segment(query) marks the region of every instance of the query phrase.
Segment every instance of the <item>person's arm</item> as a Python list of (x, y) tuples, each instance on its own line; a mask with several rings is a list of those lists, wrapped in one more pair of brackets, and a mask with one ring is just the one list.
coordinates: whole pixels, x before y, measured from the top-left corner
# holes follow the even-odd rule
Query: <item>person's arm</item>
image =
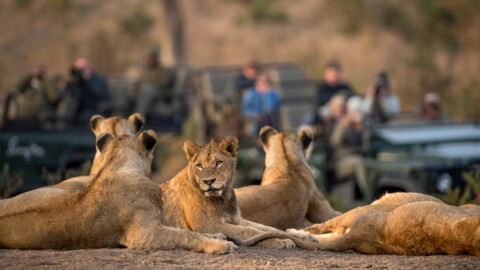
[(97, 74), (92, 74), (93, 78), (89, 81), (88, 82), (88, 87), (90, 88), (90, 92), (96, 96), (99, 100), (104, 101), (110, 101), (111, 97), (110, 96), (108, 85), (105, 79), (99, 75)]
[(259, 114), (259, 104), (258, 95), (255, 94), (254, 90), (251, 89), (244, 93), (244, 94), (242, 98), (242, 104), (241, 108), (242, 110), (242, 114), (246, 116), (258, 116)]
[(350, 116), (345, 114), (335, 126), (331, 135), (330, 140), (330, 144), (334, 147), (339, 147), (343, 144), (344, 138), (346, 134), (346, 131), (350, 122)]
[(18, 92), (23, 93), (27, 91), (30, 88), (32, 79), (34, 77), (30, 74), (28, 74), (21, 78), (21, 79), (17, 85), (17, 88)]
[(60, 90), (54, 83), (54, 82), (50, 80), (46, 80), (43, 85), (46, 97), (47, 97), (47, 99), (51, 105), (54, 105), (58, 103), (61, 95)]
[(364, 98), (363, 99), (362, 108), (362, 112), (366, 115), (370, 115), (371, 113), (373, 108), (375, 91), (372, 86), (367, 89), (367, 93), (366, 93)]

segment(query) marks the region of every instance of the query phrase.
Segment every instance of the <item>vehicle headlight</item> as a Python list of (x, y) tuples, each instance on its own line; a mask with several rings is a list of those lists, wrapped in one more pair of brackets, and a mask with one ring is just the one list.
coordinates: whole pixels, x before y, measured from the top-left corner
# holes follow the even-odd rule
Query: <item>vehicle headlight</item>
[(451, 187), (452, 183), (452, 179), (451, 175), (447, 173), (443, 173), (437, 178), (436, 183), (437, 190), (443, 193), (445, 193), (448, 188)]

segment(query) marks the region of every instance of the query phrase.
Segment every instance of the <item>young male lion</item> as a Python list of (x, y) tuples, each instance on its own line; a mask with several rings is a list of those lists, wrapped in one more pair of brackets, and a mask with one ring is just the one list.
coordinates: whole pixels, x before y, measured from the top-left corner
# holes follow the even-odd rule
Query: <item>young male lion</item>
[[(132, 249), (185, 249), (195, 251), (221, 254), (233, 251), (236, 247), (233, 243), (217, 239), (209, 238), (200, 234), (163, 225), (161, 213), (162, 193), (156, 184), (149, 179), (152, 154), (157, 138), (153, 131), (144, 131), (138, 138), (126, 135), (115, 138), (112, 134), (105, 133), (98, 136), (96, 146), (104, 157), (98, 172), (91, 182), (80, 190), (67, 190), (51, 188), (40, 189), (25, 193), (12, 198), (0, 201), (0, 246), (7, 248), (34, 249), (70, 249), (112, 247), (125, 246)], [(224, 237), (219, 234), (214, 237)]]
[[(128, 119), (116, 116), (107, 118), (106, 119), (100, 115), (95, 115), (90, 118), (90, 126), (96, 137), (103, 133), (109, 133), (117, 137), (123, 135), (127, 135), (137, 137), (144, 124), (145, 120), (143, 115), (139, 113), (134, 113), (128, 117)], [(89, 176), (80, 176), (71, 178), (54, 185), (48, 187), (70, 190), (78, 190), (88, 184), (98, 172), (104, 157), (97, 147)]]
[[(185, 142), (184, 149), (189, 162), (188, 166), (172, 179), (159, 185), (163, 195), (162, 208), (165, 224), (176, 227), (204, 233), (223, 233), (229, 238), (237, 240), (242, 244), (249, 245), (264, 239), (274, 237), (291, 239), (282, 239), (274, 238), (265, 240), (258, 243), (259, 246), (271, 248), (293, 248), (296, 244), (303, 248), (310, 248), (315, 249), (314, 243), (302, 240), (296, 236), (278, 230), (274, 228), (251, 222), (242, 218), (236, 201), (236, 197), (232, 187), (234, 176), (238, 146), (238, 141), (235, 137), (229, 136), (219, 143), (211, 142), (203, 147), (199, 147), (190, 141)], [(255, 241), (249, 243), (242, 241), (259, 235)], [(312, 235), (302, 237), (312, 242)], [(268, 231), (268, 234), (261, 234)]]
[(301, 131), (298, 135), (291, 133), (278, 133), (273, 127), (267, 126), (261, 129), (259, 134), (266, 154), (265, 162), (266, 169), (260, 186), (250, 186), (234, 189), (242, 215), (245, 219), (284, 230), (291, 228), (303, 228), (312, 224), (323, 222), (339, 215), (337, 211), (333, 210), (322, 193), (316, 186), (314, 177), (305, 157), (305, 153), (313, 138), (312, 133), (308, 130)]
[(324, 250), (335, 251), (343, 251), (351, 249), (361, 253), (370, 254), (426, 255), (439, 254), (459, 255), (466, 254), (480, 256), (480, 206), (457, 207), (434, 201), (420, 201), (403, 205), (389, 212), (376, 212), (360, 216), (353, 223), (349, 232), (334, 240), (317, 244)]

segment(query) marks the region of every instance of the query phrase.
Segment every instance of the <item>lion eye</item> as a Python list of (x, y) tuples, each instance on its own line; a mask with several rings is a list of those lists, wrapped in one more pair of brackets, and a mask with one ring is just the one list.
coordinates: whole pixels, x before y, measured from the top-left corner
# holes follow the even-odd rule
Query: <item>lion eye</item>
[(200, 163), (195, 166), (200, 170), (203, 168), (202, 163), (201, 165)]
[(223, 161), (216, 161), (216, 166), (218, 167), (222, 165), (223, 163)]

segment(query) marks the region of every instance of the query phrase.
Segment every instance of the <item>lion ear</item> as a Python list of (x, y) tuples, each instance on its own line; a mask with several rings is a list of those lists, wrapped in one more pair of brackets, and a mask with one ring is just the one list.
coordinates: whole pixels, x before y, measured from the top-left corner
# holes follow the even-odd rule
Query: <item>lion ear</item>
[(114, 136), (112, 134), (108, 133), (102, 133), (97, 137), (96, 141), (96, 145), (98, 149), (101, 153), (104, 153), (105, 150), (107, 145), (112, 141), (114, 140)]
[(145, 124), (145, 120), (144, 116), (140, 113), (134, 113), (128, 117), (129, 122), (130, 122), (134, 129), (134, 131), (138, 133), (144, 125)]
[(310, 129), (304, 129), (298, 133), (298, 136), (302, 145), (303, 149), (307, 149), (313, 140), (313, 135)]
[(147, 150), (147, 151), (151, 151), (155, 146), (157, 142), (157, 137), (156, 133), (152, 130), (149, 130), (142, 132), (139, 137), (142, 144)]
[(95, 115), (93, 115), (90, 120), (90, 126), (93, 132), (97, 135), (95, 132), (99, 124), (105, 120), (106, 119), (102, 116), (97, 114)]
[(269, 138), (274, 135), (278, 133), (273, 127), (269, 126), (265, 126), (260, 130), (259, 135), (263, 145), (267, 145), (268, 143)]
[(221, 141), (219, 145), (220, 149), (221, 149), (232, 155), (232, 157), (236, 157), (238, 152), (238, 140), (236, 137), (232, 136), (229, 136)]
[(184, 150), (186, 154), (188, 160), (191, 161), (192, 161), (195, 156), (196, 156), (200, 149), (196, 144), (189, 140), (187, 140), (184, 144)]

